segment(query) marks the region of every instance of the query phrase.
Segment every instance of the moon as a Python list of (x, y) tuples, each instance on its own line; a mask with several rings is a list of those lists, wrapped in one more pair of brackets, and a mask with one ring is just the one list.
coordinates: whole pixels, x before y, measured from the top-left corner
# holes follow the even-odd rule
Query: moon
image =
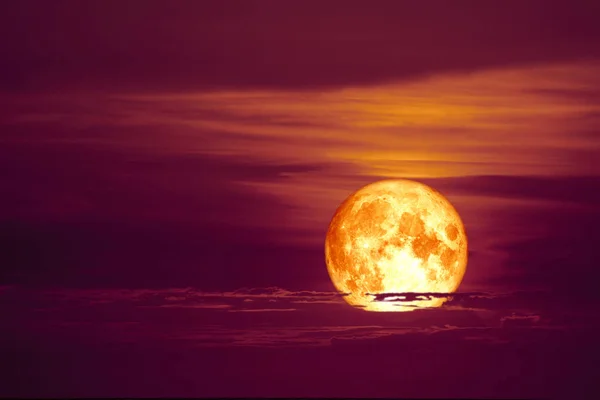
[(457, 291), (465, 273), (467, 262), (467, 237), (463, 223), (456, 209), (441, 193), (422, 183), (404, 179), (390, 179), (372, 183), (361, 188), (349, 196), (337, 209), (330, 223), (325, 240), (325, 258), (329, 275), (337, 290), (346, 294), (344, 298), (348, 304), (370, 311), (412, 311), (419, 308), (441, 306), (447, 299), (439, 298), (399, 302), (373, 301), (371, 294), (388, 293), (426, 292), (449, 293)]

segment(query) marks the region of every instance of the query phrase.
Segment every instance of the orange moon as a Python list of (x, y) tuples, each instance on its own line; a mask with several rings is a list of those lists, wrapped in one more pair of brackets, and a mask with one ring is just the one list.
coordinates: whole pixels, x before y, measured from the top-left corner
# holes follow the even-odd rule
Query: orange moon
[(439, 307), (445, 302), (445, 298), (396, 302), (384, 301), (375, 302), (370, 294), (420, 292), (452, 293), (458, 288), (466, 271), (467, 259), (467, 238), (461, 218), (450, 202), (439, 192), (422, 183), (403, 179), (391, 179), (376, 182), (363, 187), (348, 197), (337, 209), (330, 223), (325, 242), (325, 255), (328, 272), (336, 289), (347, 294), (344, 298), (349, 304), (370, 311), (409, 311), (425, 307)]

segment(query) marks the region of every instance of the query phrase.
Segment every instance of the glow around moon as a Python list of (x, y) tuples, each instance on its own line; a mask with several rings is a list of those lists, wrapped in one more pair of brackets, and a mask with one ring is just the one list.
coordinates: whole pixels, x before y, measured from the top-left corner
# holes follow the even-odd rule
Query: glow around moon
[(325, 243), (325, 256), (329, 274), (336, 288), (343, 293), (349, 293), (344, 298), (350, 304), (371, 311), (409, 311), (422, 307), (436, 307), (442, 305), (445, 299), (437, 298), (407, 302), (374, 301), (369, 294), (386, 293), (426, 292), (448, 293), (456, 291), (466, 271), (467, 259), (467, 239), (463, 224), (457, 212), (448, 200), (438, 192), (423, 184), (411, 180), (395, 179), (375, 182), (360, 189), (348, 197), (339, 207), (333, 217), (328, 230)]

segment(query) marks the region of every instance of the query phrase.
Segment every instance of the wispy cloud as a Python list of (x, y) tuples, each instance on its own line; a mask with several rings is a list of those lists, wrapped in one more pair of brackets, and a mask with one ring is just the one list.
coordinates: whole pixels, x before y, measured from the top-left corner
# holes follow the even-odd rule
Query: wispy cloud
[(511, 314), (513, 315), (506, 316), (501, 318), (501, 322), (503, 326), (531, 326), (537, 324), (541, 321), (541, 317), (538, 315), (525, 315)]
[[(493, 343), (501, 341), (506, 329), (573, 329), (590, 325), (589, 315), (595, 313), (591, 305), (581, 305), (579, 309), (548, 292), (479, 293), (454, 293), (444, 306), (437, 308), (421, 309), (408, 313), (370, 313), (348, 306), (340, 293), (311, 291), (291, 291), (276, 287), (247, 289), (225, 292), (202, 292), (189, 287), (163, 290), (49, 290), (43, 291), (12, 287), (0, 294), (0, 307), (12, 322), (13, 329), (26, 326), (43, 334), (62, 336), (76, 334), (84, 338), (91, 334), (91, 330), (103, 325), (106, 340), (119, 342), (125, 340), (154, 341), (159, 340), (182, 341), (192, 346), (324, 346), (343, 343), (354, 343), (397, 336), (452, 334), (454, 339), (483, 340)], [(384, 297), (399, 294), (385, 294), (378, 297), (382, 302)], [(425, 296), (441, 296), (444, 294), (425, 294)]]
[[(597, 11), (590, 2), (556, 3), (537, 2), (518, 4), (499, 2), (503, 7), (490, 7), (479, 2), (467, 3), (469, 12), (443, 1), (434, 4), (385, 2), (372, 9), (367, 9), (359, 2), (332, 2), (327, 4), (304, 2), (291, 4), (268, 0), (262, 7), (242, 6), (231, 7), (220, 2), (187, 3), (175, 9), (158, 2), (129, 14), (109, 3), (101, 3), (92, 10), (77, 1), (51, 5), (39, 1), (33, 9), (19, 3), (5, 10), (1, 20), (7, 36), (0, 44), (6, 59), (0, 88), (8, 92), (71, 87), (100, 89), (122, 87), (138, 90), (203, 90), (215, 88), (317, 88), (340, 87), (419, 78), (439, 74), (513, 65), (546, 63), (583, 57), (598, 57), (597, 43), (600, 33), (592, 16)], [(44, 51), (57, 57), (42, 57), (37, 43), (49, 36)], [(26, 36), (21, 35), (22, 26), (36, 25)], [(108, 26), (112, 34), (99, 34)], [(304, 29), (324, 25), (328, 28)]]
[[(36, 96), (0, 96), (3, 129), (0, 174), (6, 189), (0, 200), (0, 238), (19, 253), (9, 275), (23, 282), (44, 275), (28, 249), (34, 247), (62, 273), (43, 276), (48, 283), (93, 286), (177, 286), (201, 283), (198, 264), (225, 272), (211, 275), (211, 287), (230, 287), (230, 276), (239, 277), (232, 287), (247, 284), (257, 286), (275, 284), (291, 288), (296, 278), (281, 272), (282, 264), (294, 269), (323, 262), (322, 245), (327, 226), (336, 208), (352, 191), (378, 178), (405, 177), (420, 179), (441, 191), (455, 205), (466, 226), (471, 254), (465, 283), (473, 286), (491, 284), (512, 288), (525, 276), (529, 285), (561, 286), (558, 268), (549, 274), (565, 255), (540, 250), (532, 238), (577, 248), (571, 281), (592, 271), (590, 237), (555, 236), (560, 232), (582, 232), (580, 225), (594, 229), (599, 176), (597, 121), (600, 105), (596, 96), (598, 63), (580, 62), (480, 70), (471, 74), (434, 75), (418, 80), (363, 86), (294, 90), (157, 91), (140, 93), (114, 90), (97, 93), (61, 93)], [(327, 280), (321, 273), (297, 284), (303, 288), (314, 279)], [(165, 281), (165, 272), (177, 264), (178, 272)], [(522, 242), (530, 247), (512, 252)], [(139, 271), (121, 274), (141, 264)], [(37, 271), (29, 276), (21, 272), (29, 269)], [(44, 169), (31, 167), (43, 163)], [(11, 171), (19, 171), (18, 180)]]

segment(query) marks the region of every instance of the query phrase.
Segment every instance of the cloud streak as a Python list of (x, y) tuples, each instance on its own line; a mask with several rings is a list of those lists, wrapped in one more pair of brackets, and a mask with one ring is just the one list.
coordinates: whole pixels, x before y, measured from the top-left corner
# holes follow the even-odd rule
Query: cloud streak
[[(64, 91), (33, 96), (21, 93), (0, 96), (3, 129), (0, 174), (5, 187), (0, 200), (0, 263), (9, 266), (0, 272), (0, 279), (8, 283), (41, 283), (85, 287), (179, 287), (189, 285), (207, 290), (232, 290), (241, 286), (332, 289), (324, 267), (322, 245), (329, 221), (337, 206), (354, 190), (377, 179), (398, 177), (418, 179), (441, 191), (453, 203), (463, 219), (469, 236), (470, 263), (464, 283), (468, 291), (491, 285), (499, 290), (538, 286), (558, 290), (590, 284), (580, 278), (594, 273), (590, 240), (579, 226), (594, 229), (600, 164), (595, 154), (600, 145), (595, 118), (600, 106), (593, 95), (597, 88), (597, 62), (589, 60), (483, 70), (471, 74), (433, 75), (426, 79), (368, 86), (348, 86), (329, 89), (184, 91), (146, 90)], [(560, 279), (560, 266), (566, 259), (576, 271), (567, 279)], [(539, 249), (543, 243), (553, 243), (551, 252)]]
[[(3, 317), (0, 347), (5, 354), (18, 355), (20, 370), (10, 369), (8, 385), (1, 388), (2, 393), (40, 395), (43, 385), (24, 385), (24, 378), (42, 372), (52, 377), (53, 386), (46, 390), (56, 395), (98, 393), (112, 397), (123, 393), (145, 395), (247, 395), (254, 393), (268, 397), (289, 393), (288, 382), (296, 382), (299, 375), (311, 388), (302, 394), (385, 396), (401, 393), (407, 396), (453, 394), (466, 397), (490, 393), (529, 397), (540, 395), (573, 393), (574, 386), (589, 394), (596, 376), (586, 369), (566, 373), (563, 365), (592, 365), (597, 361), (598, 303), (562, 297), (553, 292), (457, 293), (453, 303), (437, 308), (404, 313), (372, 313), (349, 307), (338, 293), (311, 291), (293, 291), (275, 287), (243, 289), (224, 292), (207, 292), (190, 288), (176, 288), (161, 290), (109, 290), (39, 289), (11, 286), (0, 293), (0, 313)], [(98, 386), (75, 387), (72, 381), (93, 383)], [(373, 383), (366, 388), (353, 382), (361, 380)], [(433, 390), (427, 384), (433, 377), (437, 380)], [(134, 382), (136, 391), (126, 391)], [(184, 377), (191, 383), (182, 386)], [(548, 378), (561, 375), (561, 380)]]
[[(38, 329), (39, 333), (62, 337), (78, 334), (90, 338), (92, 327), (105, 326), (105, 340), (119, 342), (135, 336), (141, 341), (153, 341), (185, 342), (192, 346), (326, 346), (402, 335), (429, 335), (458, 330), (465, 340), (487, 340), (491, 343), (500, 340), (505, 329), (558, 329), (593, 328), (594, 324), (582, 317), (594, 312), (592, 304), (577, 304), (546, 292), (482, 293), (455, 293), (441, 308), (421, 309), (408, 313), (370, 313), (348, 306), (338, 292), (292, 291), (274, 287), (267, 288), (242, 289), (229, 292), (204, 292), (189, 288), (161, 290), (35, 290), (19, 287), (9, 287), (0, 294), (0, 308), (14, 324), (13, 329)], [(382, 301), (387, 296), (398, 296), (398, 294), (381, 294), (377, 301)]]
[(1, 23), (5, 32), (0, 47), (5, 59), (0, 87), (7, 92), (54, 88), (91, 88), (121, 87), (137, 90), (159, 89), (176, 90), (239, 88), (316, 88), (371, 84), (462, 71), (598, 57), (597, 43), (600, 38), (600, 32), (592, 16), (598, 11), (592, 2), (556, 3), (537, 1), (510, 4), (499, 2), (485, 6), (478, 2), (466, 1), (451, 5), (443, 1), (408, 4), (384, 1), (377, 7), (366, 9), (361, 2), (351, 1), (323, 3), (313, 1), (291, 4), (274, 1), (250, 1), (243, 4), (228, 1), (184, 2), (176, 6), (164, 1), (131, 2), (127, 5), (111, 1), (100, 3), (91, 8), (74, 1), (60, 1), (50, 6), (46, 2), (30, 0), (13, 4), (3, 12)]

